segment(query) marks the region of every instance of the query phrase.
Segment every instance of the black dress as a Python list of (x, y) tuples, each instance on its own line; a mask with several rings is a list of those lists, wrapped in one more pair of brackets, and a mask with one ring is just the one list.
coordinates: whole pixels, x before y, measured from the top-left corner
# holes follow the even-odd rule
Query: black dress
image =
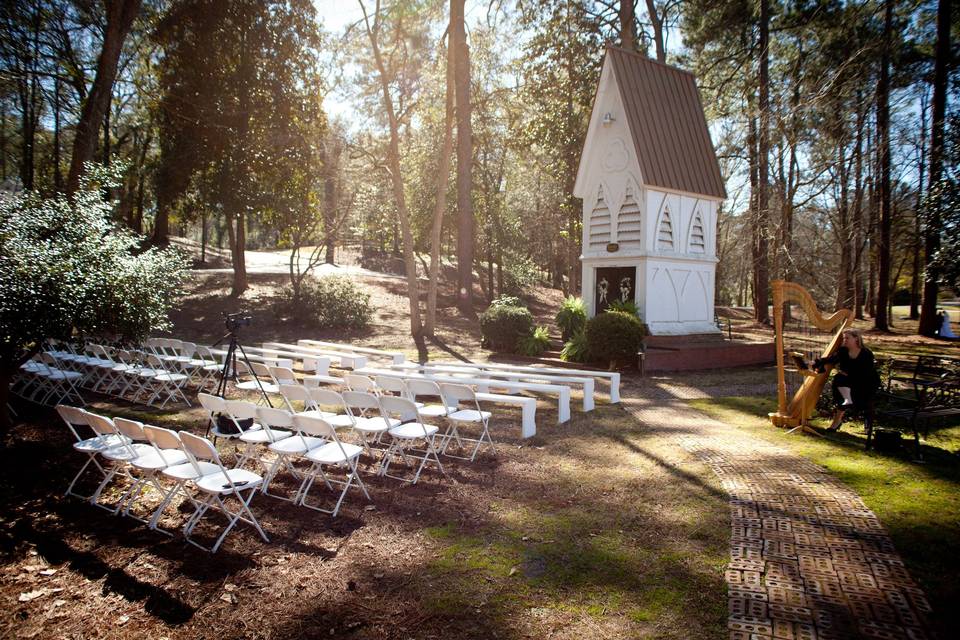
[(867, 408), (880, 385), (880, 378), (875, 366), (874, 354), (867, 348), (862, 348), (856, 358), (851, 358), (848, 349), (841, 346), (833, 356), (819, 360), (824, 364), (836, 364), (837, 372), (832, 381), (833, 400), (838, 407), (845, 401), (838, 391), (838, 387), (850, 387), (854, 408), (861, 409)]

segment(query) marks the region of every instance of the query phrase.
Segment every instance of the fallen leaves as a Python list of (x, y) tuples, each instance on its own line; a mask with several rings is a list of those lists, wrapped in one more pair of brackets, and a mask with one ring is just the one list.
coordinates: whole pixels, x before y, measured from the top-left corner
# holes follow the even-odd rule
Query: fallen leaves
[(46, 594), (46, 590), (42, 589), (27, 592), (23, 592), (19, 595), (18, 602), (29, 602)]

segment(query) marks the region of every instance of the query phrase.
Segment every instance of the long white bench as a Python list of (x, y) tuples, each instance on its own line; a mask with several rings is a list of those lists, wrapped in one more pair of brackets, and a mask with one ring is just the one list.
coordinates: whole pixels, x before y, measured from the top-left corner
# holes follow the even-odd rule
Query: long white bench
[(389, 358), (396, 364), (402, 363), (406, 360), (406, 356), (400, 352), (394, 352), (367, 347), (363, 347), (340, 343), (327, 342), (309, 339), (302, 339), (297, 342), (298, 345), (311, 347), (317, 347), (336, 350), (342, 352), (364, 354), (371, 356)]
[(488, 370), (476, 368), (458, 367), (452, 367), (444, 365), (408, 363), (393, 364), (390, 369), (401, 370), (418, 371), (422, 373), (441, 375), (469, 375), (476, 378), (500, 378), (515, 382), (525, 381), (541, 381), (552, 384), (580, 385), (583, 389), (583, 410), (587, 412), (592, 411), (595, 406), (594, 398), (595, 382), (592, 377), (564, 376), (550, 374)]
[(570, 387), (563, 385), (540, 383), (503, 381), (489, 378), (478, 378), (425, 374), (393, 369), (365, 368), (355, 372), (359, 374), (374, 376), (380, 375), (407, 378), (421, 378), (445, 383), (462, 384), (475, 387), (477, 393), (489, 393), (490, 387), (518, 391), (529, 391), (550, 394), (556, 394), (558, 399), (558, 423), (564, 423), (570, 420)]
[[(244, 347), (243, 355), (238, 349), (236, 355), (237, 359), (242, 361), (244, 353), (251, 362), (259, 362), (269, 366), (292, 367), (293, 363), (292, 359), (273, 356), (265, 356), (249, 352), (256, 348), (248, 347)], [(218, 358), (222, 361), (226, 357), (228, 352), (226, 349), (210, 348), (210, 353)]]
[(340, 367), (347, 369), (358, 369), (367, 365), (368, 361), (367, 357), (356, 353), (326, 349), (314, 348), (309, 346), (297, 344), (276, 342), (265, 342), (262, 347), (263, 351), (277, 350), (301, 355), (305, 358), (338, 358), (340, 362)]
[(615, 404), (620, 402), (619, 390), (621, 377), (619, 372), (614, 372), (591, 370), (572, 369), (552, 367), (529, 366), (484, 362), (437, 361), (433, 365), (481, 369), (495, 371), (510, 371), (518, 373), (535, 373), (557, 375), (569, 375), (608, 379), (610, 383), (610, 402)]
[(522, 411), (521, 434), (523, 438), (528, 438), (533, 437), (536, 433), (536, 399), (528, 396), (510, 395), (477, 392), (476, 396), (479, 402), (487, 402), (516, 405), (520, 406)]

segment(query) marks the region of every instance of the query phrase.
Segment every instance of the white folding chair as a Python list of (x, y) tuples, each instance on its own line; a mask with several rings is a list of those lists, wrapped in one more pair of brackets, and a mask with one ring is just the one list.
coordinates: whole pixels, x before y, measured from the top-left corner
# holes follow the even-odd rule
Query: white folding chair
[(410, 397), (410, 393), (405, 380), (403, 378), (395, 376), (379, 375), (374, 377), (374, 382), (378, 390), (380, 395), (393, 395), (414, 400)]
[[(199, 471), (202, 462), (214, 464), (218, 469), (212, 473), (201, 475), (191, 480), (192, 484), (203, 494), (203, 498), (195, 501), (196, 509), (184, 525), (184, 535), (189, 543), (215, 554), (226, 537), (238, 521), (246, 522), (255, 528), (264, 541), (269, 542), (269, 539), (251, 510), (249, 505), (262, 483), (262, 477), (255, 473), (244, 469), (228, 469), (224, 467), (214, 446), (210, 441), (187, 432), (180, 432), (180, 438), (185, 452)], [(192, 537), (195, 528), (210, 507), (220, 511), (227, 517), (228, 523), (211, 548), (207, 548), (195, 541)], [(235, 495), (239, 504), (239, 509), (235, 511), (230, 510), (224, 500)]]
[(293, 433), (283, 430), (273, 429), (266, 425), (257, 422), (258, 418), (258, 406), (250, 402), (235, 400), (226, 400), (225, 405), (227, 413), (240, 428), (239, 421), (252, 420), (258, 428), (245, 430), (238, 439), (244, 444), (237, 458), (237, 467), (242, 467), (248, 460), (255, 459), (266, 465), (260, 457), (257, 451), (261, 445), (269, 445), (277, 441), (290, 437)]
[[(197, 397), (200, 404), (208, 413), (208, 432), (215, 443), (219, 437), (229, 440), (239, 439), (244, 431), (233, 416), (229, 412), (226, 403), (227, 401), (220, 397), (202, 392), (198, 392)], [(235, 429), (231, 430), (223, 430), (217, 416), (221, 416), (233, 423)], [(259, 426), (254, 423), (248, 430), (259, 428)]]
[[(133, 442), (128, 436), (122, 436), (120, 444), (106, 449), (100, 452), (101, 458), (109, 464), (108, 471), (95, 492), (90, 498), (90, 503), (116, 515), (123, 508), (125, 499), (130, 494), (126, 491), (114, 507), (100, 503), (100, 497), (105, 488), (118, 476), (124, 477), (133, 483), (137, 482), (130, 470), (130, 461), (153, 450), (147, 443)], [(87, 417), (88, 423), (95, 432), (103, 436), (121, 436), (120, 432), (113, 420), (104, 416), (88, 412)]]
[(162, 361), (158, 356), (150, 355), (147, 359), (147, 365), (157, 373), (148, 379), (153, 391), (152, 395), (146, 403), (152, 406), (155, 401), (163, 396), (163, 400), (158, 407), (162, 409), (170, 400), (179, 398), (188, 406), (192, 406), (184, 391), (186, 385), (189, 379), (188, 375), (167, 369), (166, 366), (176, 366), (173, 361)]
[(360, 435), (362, 446), (371, 454), (371, 444), (378, 444), (390, 427), (399, 424), (399, 420), (393, 419), (382, 414), (378, 397), (371, 393), (358, 391), (344, 391), (341, 395), (350, 415), (354, 418), (353, 430)]
[[(298, 414), (294, 416), (294, 424), (299, 431), (325, 443), (306, 452), (304, 458), (313, 464), (305, 475), (294, 501), (302, 506), (336, 516), (347, 492), (355, 482), (369, 501), (370, 497), (357, 469), (357, 461), (364, 448), (353, 444), (341, 442), (334, 426), (322, 418)], [(341, 486), (342, 489), (333, 509), (328, 510), (315, 505), (307, 504), (306, 499), (319, 473), (326, 487), (332, 490), (334, 486)], [(330, 478), (323, 470), (323, 466), (347, 466), (347, 477), (345, 481)]]
[[(410, 394), (410, 398), (417, 404), (420, 415), (424, 418), (432, 418), (445, 417), (451, 412), (456, 411), (456, 406), (448, 406), (443, 403), (443, 398), (439, 386), (436, 381), (416, 378), (411, 378), (406, 380), (407, 388)], [(440, 404), (434, 403), (425, 403), (419, 402), (419, 399), (424, 397), (434, 397), (440, 400)]]
[[(466, 385), (442, 383), (439, 386), (442, 395), (444, 404), (453, 407), (458, 407), (455, 411), (448, 413), (446, 417), (449, 427), (443, 438), (441, 452), (448, 456), (473, 461), (482, 445), (486, 442), (488, 446), (493, 447), (493, 443), (489, 431), (489, 421), (492, 414), (488, 411), (481, 410), (474, 390)], [(458, 456), (447, 453), (447, 449), (454, 439), (462, 449), (464, 442), (471, 442), (476, 444), (469, 456)], [(459, 432), (459, 425), (474, 424), (481, 426), (481, 432), (479, 438), (464, 438)]]
[(152, 526), (153, 522), (152, 517), (148, 520), (131, 513), (132, 508), (143, 491), (149, 485), (153, 486), (161, 496), (165, 496), (166, 491), (159, 481), (159, 474), (168, 467), (182, 464), (187, 461), (187, 455), (181, 450), (161, 450), (148, 441), (144, 425), (139, 422), (118, 417), (113, 420), (118, 431), (132, 442), (149, 444), (147, 448), (140, 447), (137, 456), (128, 461), (134, 482), (120, 502), (123, 506), (123, 515), (132, 517), (139, 521)]
[[(303, 413), (316, 417), (321, 417), (335, 428), (347, 428), (354, 429), (357, 421), (348, 408), (341, 393), (328, 388), (308, 387), (307, 392), (314, 407), (313, 411)], [(333, 409), (333, 411), (328, 411), (324, 409)]]
[(264, 407), (258, 407), (257, 412), (259, 421), (265, 429), (290, 429), (293, 435), (271, 442), (267, 448), (276, 455), (264, 477), (264, 482), (261, 489), (263, 493), (284, 500), (295, 501), (297, 496), (290, 498), (269, 492), (269, 487), (282, 466), (296, 478), (300, 475), (293, 466), (292, 462), (313, 449), (326, 444), (323, 439), (306, 435), (295, 428), (293, 414), (283, 409)]
[(80, 395), (77, 386), (82, 379), (82, 374), (74, 371), (59, 368), (56, 358), (47, 352), (39, 354), (40, 363), (44, 370), (44, 374), (50, 386), (50, 390), (41, 403), (46, 404), (52, 399), (55, 404), (65, 401), (75, 401), (82, 405), (86, 404)]
[[(219, 471), (219, 467), (209, 462), (191, 460), (188, 456), (186, 461), (180, 464), (172, 464), (161, 470), (161, 475), (174, 483), (169, 488), (163, 491), (163, 499), (151, 517), (149, 523), (149, 528), (165, 532), (159, 525), (160, 518), (174, 499), (180, 494), (186, 499), (192, 501), (193, 499), (185, 490), (186, 483)], [(185, 454), (182, 443), (177, 433), (171, 430), (149, 425), (144, 425), (144, 432), (151, 445), (159, 452), (179, 452)]]
[(97, 459), (98, 455), (106, 450), (124, 443), (123, 437), (115, 433), (102, 434), (96, 431), (94, 437), (84, 437), (78, 429), (85, 427), (90, 428), (88, 420), (88, 413), (82, 409), (66, 405), (58, 405), (55, 410), (67, 426), (76, 440), (73, 445), (74, 450), (87, 455), (88, 459), (71, 481), (65, 493), (85, 500), (91, 499), (93, 494), (85, 496), (74, 492), (73, 489), (77, 482), (83, 475), (91, 464), (101, 473), (101, 480), (107, 477), (108, 472)]
[(211, 351), (209, 347), (198, 345), (195, 350), (195, 356), (189, 363), (193, 378), (195, 378), (197, 386), (201, 389), (205, 389), (207, 385), (216, 380), (223, 368)]
[(359, 374), (347, 373), (344, 378), (348, 390), (352, 391), (365, 392), (370, 393), (375, 395), (379, 393), (379, 389), (373, 379), (368, 376)]
[[(442, 474), (446, 475), (438, 456), (435, 440), (439, 427), (424, 423), (413, 401), (406, 398), (387, 396), (380, 396), (381, 413), (385, 416), (399, 420), (401, 424), (391, 427), (388, 431), (391, 442), (382, 459), (378, 474), (384, 476), (406, 481), (416, 484), (425, 466), (429, 461), (435, 463)], [(408, 457), (420, 461), (412, 480), (403, 477), (389, 475), (389, 467), (396, 456), (406, 461)], [(416, 443), (423, 443), (424, 447), (421, 452), (412, 448)]]

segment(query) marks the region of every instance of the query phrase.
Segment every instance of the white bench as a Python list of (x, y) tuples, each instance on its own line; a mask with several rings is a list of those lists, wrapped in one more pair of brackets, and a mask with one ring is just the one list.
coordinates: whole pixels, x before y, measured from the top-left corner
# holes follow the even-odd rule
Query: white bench
[(391, 359), (395, 365), (403, 362), (407, 359), (404, 354), (399, 352), (392, 352), (373, 348), (356, 346), (347, 344), (326, 342), (308, 339), (301, 339), (296, 343), (302, 346), (326, 348), (349, 353), (365, 354), (371, 356), (382, 357)]
[(502, 381), (489, 378), (479, 378), (448, 376), (415, 373), (407, 371), (390, 369), (367, 368), (356, 371), (356, 373), (374, 376), (380, 375), (407, 378), (421, 378), (443, 383), (462, 384), (475, 387), (477, 393), (489, 393), (490, 387), (518, 391), (530, 391), (557, 395), (558, 401), (558, 423), (564, 423), (570, 420), (570, 388), (564, 385)]
[(486, 393), (479, 392), (475, 394), (478, 401), (506, 404), (519, 405), (522, 411), (521, 434), (523, 438), (528, 438), (533, 437), (536, 433), (536, 399), (528, 396), (509, 395)]
[[(402, 363), (392, 365), (391, 368), (397, 370), (415, 370), (423, 373), (439, 375), (449, 374), (458, 376), (467, 375), (477, 378), (501, 378), (515, 382), (536, 380), (551, 383), (573, 385), (581, 385), (583, 389), (583, 411), (588, 412), (595, 408), (594, 396), (595, 380), (591, 377), (565, 376), (535, 373), (501, 371), (462, 367), (452, 367), (445, 365)], [(470, 372), (469, 374), (459, 372)]]
[[(292, 359), (269, 356), (259, 355), (256, 353), (249, 353), (253, 348), (244, 347), (243, 353), (238, 349), (235, 356), (242, 362), (244, 355), (252, 362), (259, 362), (269, 366), (278, 366), (291, 368), (294, 364)], [(228, 351), (224, 349), (209, 348), (211, 354), (220, 358), (222, 362), (227, 355)]]
[(262, 344), (264, 350), (282, 350), (286, 352), (301, 354), (307, 358), (338, 358), (340, 362), (340, 367), (347, 369), (358, 369), (367, 365), (368, 359), (366, 356), (348, 352), (314, 348), (309, 346), (297, 344), (276, 342), (266, 342)]
[(552, 367), (528, 366), (484, 362), (476, 363), (453, 361), (432, 362), (433, 365), (480, 369), (495, 371), (507, 371), (519, 373), (528, 373), (558, 375), (564, 376), (569, 375), (607, 379), (610, 381), (610, 403), (620, 403), (619, 389), (620, 385), (620, 372), (614, 372), (591, 370), (572, 369)]

